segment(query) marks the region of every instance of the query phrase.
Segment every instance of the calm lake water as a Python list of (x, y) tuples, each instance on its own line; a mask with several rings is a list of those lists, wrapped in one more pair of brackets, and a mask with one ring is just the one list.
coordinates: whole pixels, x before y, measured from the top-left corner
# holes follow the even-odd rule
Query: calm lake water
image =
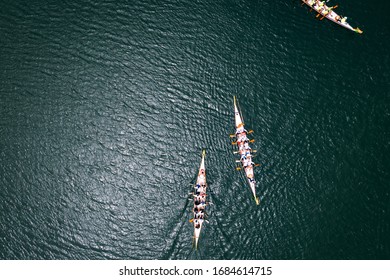
[[(365, 33), (360, 36), (327, 20), (317, 20), (314, 13), (296, 1), (202, 1), (121, 1), (1, 1), (0, 9), (0, 259), (390, 259), (390, 116), (389, 1), (341, 1), (336, 11), (347, 16), (354, 27), (359, 26)], [(235, 158), (229, 137), (234, 128), (233, 95), (237, 95), (247, 128), (254, 130), (256, 161), (262, 165), (255, 170), (261, 204), (256, 207), (242, 173), (235, 171)], [(187, 199), (200, 162), (202, 147), (207, 151), (206, 162), (210, 196), (209, 223), (204, 226), (198, 252), (192, 249), (191, 203)]]

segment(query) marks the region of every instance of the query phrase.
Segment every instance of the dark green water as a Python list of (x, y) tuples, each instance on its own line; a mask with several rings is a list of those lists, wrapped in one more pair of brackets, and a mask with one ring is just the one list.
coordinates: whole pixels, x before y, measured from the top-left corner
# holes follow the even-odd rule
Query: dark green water
[[(369, 2), (361, 0), (339, 2), (338, 12), (349, 16), (351, 24), (365, 30), (363, 35), (355, 34), (326, 20), (320, 21), (297, 1), (45, 1), (1, 1), (0, 9), (0, 259), (386, 259), (390, 259), (390, 161), (390, 68), (389, 1)], [(256, 170), (261, 205), (256, 207), (241, 173), (235, 172), (235, 159), (228, 135), (234, 131), (232, 96), (237, 95), (248, 128), (255, 130), (257, 161), (263, 165)], [(199, 250), (195, 253), (191, 247), (193, 229), (188, 220), (191, 216), (187, 195), (195, 179), (202, 147), (207, 149), (206, 163), (213, 205), (209, 207), (209, 223), (204, 227)]]

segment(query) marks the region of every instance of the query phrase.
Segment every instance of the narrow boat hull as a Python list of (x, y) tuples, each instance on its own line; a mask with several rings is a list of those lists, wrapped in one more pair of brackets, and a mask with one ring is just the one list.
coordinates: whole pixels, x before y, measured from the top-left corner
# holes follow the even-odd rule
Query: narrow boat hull
[[(194, 187), (194, 192), (193, 196), (194, 200), (193, 211), (194, 219), (193, 217), (194, 231), (194, 248), (196, 249), (198, 248), (198, 244), (204, 221), (205, 215), (206, 190), (207, 188), (206, 174), (205, 163), (205, 149), (202, 152), (202, 158), (197, 177), (196, 183)], [(199, 209), (198, 210), (200, 214), (201, 209), (203, 212), (203, 217), (197, 219), (195, 209)], [(197, 198), (204, 202), (204, 204), (196, 204)], [(199, 196), (196, 196), (196, 192), (200, 194)]]
[[(240, 160), (242, 167), (244, 170), (245, 176), (247, 180), (254, 198), (257, 205), (259, 204), (259, 200), (257, 196), (256, 195), (256, 186), (253, 165), (245, 167), (244, 168), (244, 163)], [(246, 131), (244, 127), (244, 124), (243, 119), (238, 108), (235, 96), (234, 97), (234, 107), (235, 121), (236, 137), (243, 134), (239, 133), (236, 133), (242, 131), (245, 135), (246, 137)], [(239, 151), (240, 158), (246, 154), (248, 153), (249, 149), (245, 149), (244, 146), (245, 144), (237, 139), (237, 144)], [(249, 157), (253, 156), (249, 152)]]
[[(313, 9), (318, 13), (325, 17), (329, 20), (345, 28), (355, 32), (361, 34), (364, 32), (358, 28), (353, 28), (349, 23), (345, 22), (338, 21), (337, 18), (339, 17), (341, 18), (337, 13), (332, 10), (327, 14), (324, 13), (326, 9), (321, 10), (319, 6), (315, 5), (310, 5), (308, 0), (302, 0), (302, 2), (306, 4), (308, 6)], [(323, 7), (327, 8), (327, 6), (325, 4)]]

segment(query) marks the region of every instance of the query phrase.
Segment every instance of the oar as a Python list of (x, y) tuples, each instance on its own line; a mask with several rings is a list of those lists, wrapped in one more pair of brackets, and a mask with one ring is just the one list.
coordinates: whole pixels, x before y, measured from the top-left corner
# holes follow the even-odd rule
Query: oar
[(253, 166), (257, 167), (261, 165), (262, 164), (256, 164)]
[[(251, 153), (257, 153), (257, 150), (252, 150)], [(235, 151), (232, 153), (237, 154), (241, 151)]]
[(190, 219), (189, 222), (192, 223), (193, 223), (194, 219)]
[[(255, 142), (255, 139), (252, 139), (248, 141), (251, 143)], [(233, 145), (237, 145), (237, 141), (233, 142), (230, 143)]]
[[(249, 134), (255, 133), (254, 132), (254, 130), (250, 130), (246, 133)], [(236, 137), (236, 134), (230, 134), (229, 137), (232, 138)]]

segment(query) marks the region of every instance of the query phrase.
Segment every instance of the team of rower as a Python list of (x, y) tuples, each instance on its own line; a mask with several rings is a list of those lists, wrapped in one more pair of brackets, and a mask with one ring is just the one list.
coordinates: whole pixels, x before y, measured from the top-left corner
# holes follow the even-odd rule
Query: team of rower
[[(325, 17), (326, 16), (336, 7), (338, 5), (331, 7), (326, 6), (325, 1), (313, 0), (306, 0), (306, 1), (312, 8)], [(338, 14), (335, 18), (335, 20), (341, 23), (346, 23), (347, 17), (343, 17), (339, 15)]]
[(235, 133), (237, 141), (237, 147), (238, 145), (240, 156), (241, 154), (240, 160), (245, 170), (248, 175), (248, 178), (250, 182), (255, 182), (253, 176), (253, 167), (255, 164), (252, 160), (251, 150), (252, 150), (249, 146), (249, 140), (247, 136), (247, 132), (243, 126), (243, 124), (240, 124), (237, 128)]
[(194, 192), (194, 210), (193, 208), (194, 217), (193, 221), (195, 226), (195, 228), (200, 228), (202, 223), (204, 219), (206, 202), (206, 190), (207, 186), (206, 183), (205, 170), (201, 169), (199, 173), (197, 184), (196, 184)]

